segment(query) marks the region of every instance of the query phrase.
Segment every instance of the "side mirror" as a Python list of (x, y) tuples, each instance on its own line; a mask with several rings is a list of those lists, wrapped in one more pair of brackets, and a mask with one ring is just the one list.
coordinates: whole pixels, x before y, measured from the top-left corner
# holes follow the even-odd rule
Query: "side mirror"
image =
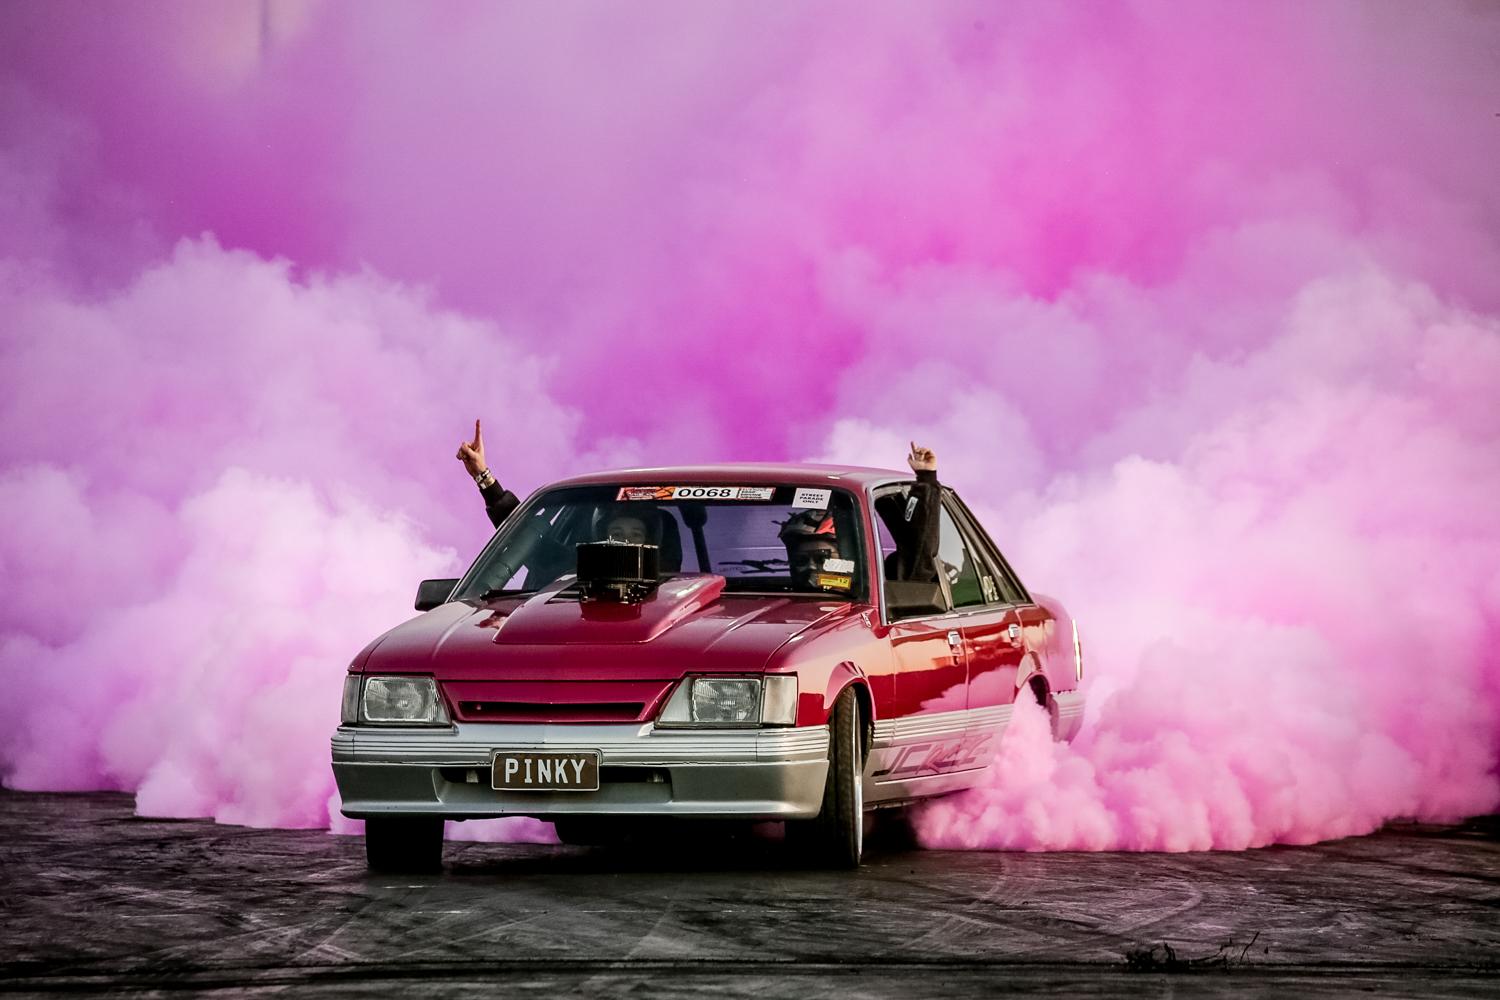
[(893, 620), (901, 618), (945, 613), (946, 609), (939, 584), (935, 581), (914, 581), (888, 580), (885, 585), (886, 604), (889, 617)]
[(414, 606), (416, 611), (425, 611), (439, 606), (447, 602), (458, 582), (457, 578), (449, 579), (431, 579), (420, 582)]

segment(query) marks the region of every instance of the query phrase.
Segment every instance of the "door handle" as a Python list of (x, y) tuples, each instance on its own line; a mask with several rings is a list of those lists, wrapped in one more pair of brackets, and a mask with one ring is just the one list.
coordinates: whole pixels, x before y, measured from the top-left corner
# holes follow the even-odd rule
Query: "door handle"
[(957, 648), (961, 646), (962, 640), (960, 632), (956, 630), (950, 630), (947, 634), (947, 640), (950, 647)]
[(1019, 625), (1013, 623), (1008, 626), (1008, 637), (1013, 640), (1019, 638), (1021, 630)]

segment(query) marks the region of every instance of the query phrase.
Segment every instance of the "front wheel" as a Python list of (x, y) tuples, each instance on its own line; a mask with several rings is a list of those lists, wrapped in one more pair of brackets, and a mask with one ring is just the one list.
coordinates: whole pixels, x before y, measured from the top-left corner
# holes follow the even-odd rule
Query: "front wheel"
[(368, 869), (380, 872), (404, 873), (437, 871), (441, 869), (444, 822), (441, 816), (389, 816), (368, 818), (364, 824)]
[(863, 763), (859, 714), (853, 690), (846, 690), (839, 696), (832, 713), (830, 729), (829, 768), (820, 814), (813, 820), (788, 822), (787, 829), (790, 840), (807, 850), (812, 856), (831, 867), (854, 868), (860, 864), (863, 844)]

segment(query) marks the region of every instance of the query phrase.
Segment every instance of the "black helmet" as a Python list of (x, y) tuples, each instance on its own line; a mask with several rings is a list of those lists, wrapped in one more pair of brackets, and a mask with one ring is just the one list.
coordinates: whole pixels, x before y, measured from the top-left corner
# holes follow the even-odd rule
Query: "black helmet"
[(783, 522), (778, 534), (779, 539), (785, 544), (815, 539), (821, 539), (837, 545), (838, 537), (834, 517), (829, 510), (813, 509), (799, 512)]

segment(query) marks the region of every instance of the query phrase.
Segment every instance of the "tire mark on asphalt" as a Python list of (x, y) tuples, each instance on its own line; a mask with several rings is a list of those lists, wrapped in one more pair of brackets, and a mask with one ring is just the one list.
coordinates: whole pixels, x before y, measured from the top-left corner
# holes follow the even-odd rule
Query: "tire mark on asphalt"
[[(958, 922), (986, 923), (989, 921), (976, 921), (967, 913), (957, 913), (945, 909), (943, 917), (927, 930), (909, 941), (911, 947), (918, 947), (936, 936), (946, 936)], [(971, 897), (963, 902), (962, 907), (965, 911), (984, 904), (993, 904), (995, 897), (1008, 888), (1004, 878), (1005, 873), (1003, 869), (988, 890), (976, 897)]]
[[(348, 842), (319, 833), (246, 830), (203, 823), (103, 822), (96, 817), (130, 810), (128, 797), (55, 796), (0, 792), (0, 857), (5, 879), (0, 971), (30, 978), (33, 988), (168, 989), (199, 983), (263, 982), (277, 989), (311, 983), (348, 993), (407, 978), (414, 996), (443, 992), (413, 978), (476, 985), (498, 974), (564, 976), (570, 993), (586, 978), (600, 991), (645, 990), (653, 975), (701, 977), (721, 966), (777, 992), (855, 994), (880, 985), (843, 978), (842, 970), (888, 966), (917, 969), (901, 982), (918, 986), (965, 962), (999, 976), (1044, 968), (1098, 977), (1121, 965), (1121, 949), (1167, 939), (1190, 957), (1196, 945), (1276, 930), (1271, 965), (1332, 978), (1386, 960), (1389, 970), (1493, 971), (1500, 936), (1494, 880), (1500, 877), (1500, 835), (1443, 839), (1390, 832), (1328, 845), (1176, 856), (1146, 854), (1003, 855), (950, 852), (879, 853), (858, 873), (775, 871), (788, 863), (783, 853), (751, 853), (735, 866), (708, 852), (664, 862), (627, 855), (567, 854), (548, 848), (494, 844), (460, 855), (481, 864), (456, 867), (412, 890), (370, 879)], [(748, 961), (756, 957), (789, 958), (798, 968)], [(394, 950), (423, 959), (381, 964)], [(749, 984), (720, 994), (748, 996)], [(941, 963), (911, 964), (944, 952)], [(581, 962), (588, 955), (628, 956)]]
[[(490, 935), (496, 931), (529, 923), (552, 912), (548, 909), (496, 923), (487, 924), (481, 928), (472, 932), (454, 937), (446, 937), (426, 945), (404, 951), (391, 953), (395, 959), (435, 951), (439, 954), (457, 945)], [(456, 919), (426, 925), (425, 930), (431, 931), (448, 923), (456, 923)]]
[(1164, 911), (1154, 911), (1149, 918), (1126, 922), (1122, 925), (1104, 925), (1099, 928), (1100, 933), (1108, 933), (1121, 937), (1158, 925), (1195, 909), (1203, 902), (1203, 894), (1196, 886), (1181, 879), (1173, 880), (1174, 885), (1186, 888), (1187, 900)]
[(350, 951), (332, 944), (333, 940), (361, 919), (377, 900), (374, 896), (355, 897), (356, 903), (353, 907), (342, 911), (334, 916), (344, 919), (336, 919), (333, 928), (318, 941), (298, 952), (292, 959), (292, 964), (299, 964), (305, 959), (318, 955), (327, 955), (344, 960), (353, 961), (363, 957), (360, 953)]

